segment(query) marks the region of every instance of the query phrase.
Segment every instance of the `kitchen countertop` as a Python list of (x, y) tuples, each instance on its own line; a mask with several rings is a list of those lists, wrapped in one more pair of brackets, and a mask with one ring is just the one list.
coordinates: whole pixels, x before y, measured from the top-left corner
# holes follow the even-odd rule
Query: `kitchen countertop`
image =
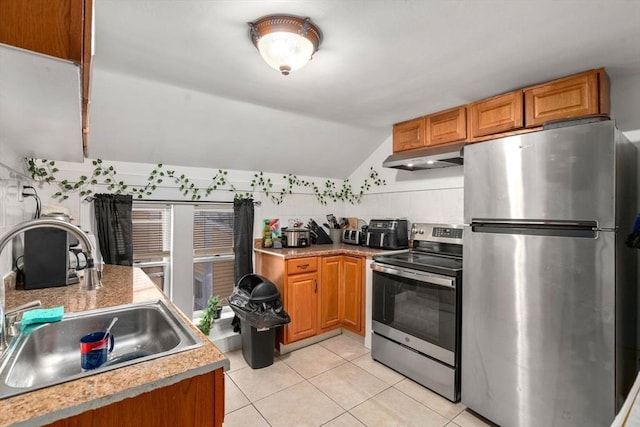
[[(158, 388), (164, 387), (194, 376), (201, 375), (220, 368), (229, 369), (229, 360), (176, 308), (204, 343), (201, 347), (152, 360), (131, 365), (1, 400), (0, 405), (0, 425), (43, 425), (116, 402)], [(26, 291), (16, 290), (12, 283), (5, 283), (6, 289), (5, 302), (8, 309), (33, 300), (40, 299), (44, 307), (64, 306), (65, 313), (82, 311), (125, 304), (168, 299), (141, 269), (132, 267), (105, 265), (103, 270), (102, 289), (90, 291), (81, 290), (79, 284), (60, 287)]]
[(261, 242), (256, 242), (254, 246), (254, 251), (277, 256), (287, 259), (316, 256), (346, 255), (359, 256), (370, 258), (377, 255), (388, 253), (407, 251), (407, 249), (401, 250), (396, 250), (376, 249), (363, 246), (344, 244), (345, 243), (335, 244), (312, 245), (304, 248), (286, 248), (278, 249), (261, 247)]

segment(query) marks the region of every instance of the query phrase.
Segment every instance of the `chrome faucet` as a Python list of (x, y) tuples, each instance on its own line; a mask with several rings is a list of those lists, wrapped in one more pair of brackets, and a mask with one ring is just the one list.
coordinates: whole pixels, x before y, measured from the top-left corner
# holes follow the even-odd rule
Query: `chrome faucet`
[[(43, 228), (57, 228), (71, 233), (78, 238), (82, 247), (86, 254), (87, 261), (87, 265), (84, 276), (83, 289), (88, 290), (93, 290), (101, 287), (100, 277), (96, 269), (92, 255), (93, 245), (84, 231), (77, 226), (63, 220), (48, 218), (41, 218), (23, 222), (16, 225), (0, 237), (0, 255), (5, 247), (14, 237), (23, 232), (34, 229)], [(5, 325), (7, 315), (11, 313), (5, 313), (5, 306), (4, 283), (0, 283), (0, 323), (0, 355), (6, 346)]]
[(40, 300), (35, 300), (6, 311), (4, 314), (3, 330), (1, 332), (2, 336), (0, 340), (0, 356), (3, 350), (5, 350), (8, 345), (9, 339), (18, 335), (18, 330), (15, 324), (19, 314), (41, 306), (42, 304)]

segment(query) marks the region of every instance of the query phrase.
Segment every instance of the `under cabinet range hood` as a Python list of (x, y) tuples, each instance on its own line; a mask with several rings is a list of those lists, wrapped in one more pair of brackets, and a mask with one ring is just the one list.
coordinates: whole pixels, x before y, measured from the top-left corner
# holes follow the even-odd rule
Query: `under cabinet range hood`
[(439, 168), (463, 165), (463, 149), (465, 142), (429, 147), (420, 148), (420, 149), (397, 153), (389, 156), (383, 163), (383, 167), (393, 168), (413, 171), (418, 170)]

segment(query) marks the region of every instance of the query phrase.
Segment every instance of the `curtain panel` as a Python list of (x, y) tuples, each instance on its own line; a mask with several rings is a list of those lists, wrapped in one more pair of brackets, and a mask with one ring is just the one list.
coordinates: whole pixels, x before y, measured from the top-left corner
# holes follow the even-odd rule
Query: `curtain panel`
[(94, 197), (94, 208), (96, 223), (98, 241), (103, 260), (107, 264), (133, 266), (132, 226), (132, 195), (104, 194), (96, 194)]
[(237, 283), (244, 275), (253, 273), (253, 236), (254, 208), (253, 199), (236, 199), (234, 202), (234, 252), (235, 256), (234, 275), (234, 283)]

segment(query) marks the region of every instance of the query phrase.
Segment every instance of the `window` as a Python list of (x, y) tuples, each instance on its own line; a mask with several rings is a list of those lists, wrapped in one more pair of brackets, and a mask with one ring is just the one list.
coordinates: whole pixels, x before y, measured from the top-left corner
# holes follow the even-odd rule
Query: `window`
[(222, 304), (226, 304), (226, 298), (231, 294), (234, 284), (233, 222), (233, 207), (227, 204), (218, 205), (199, 205), (195, 207), (193, 219), (194, 267), (193, 275), (194, 279), (194, 311), (205, 309), (209, 297), (213, 295), (220, 295)]
[[(196, 312), (205, 308), (211, 295), (219, 295), (222, 303), (226, 305), (226, 298), (231, 294), (234, 284), (233, 219), (233, 208), (231, 204), (190, 204), (180, 203), (180, 215), (176, 214), (176, 206), (170, 203), (166, 204), (138, 202), (134, 200), (132, 212), (134, 265), (143, 269), (156, 284), (176, 302), (185, 313), (192, 311)], [(184, 241), (184, 233), (193, 231), (193, 253), (186, 252), (190, 244), (180, 247), (180, 240)], [(188, 267), (188, 263), (193, 263), (193, 277), (189, 278), (189, 272), (184, 273), (184, 267)], [(179, 282), (172, 285), (172, 272), (181, 278), (173, 278)], [(189, 280), (193, 280), (193, 287), (188, 286)], [(171, 262), (178, 263), (174, 269)], [(172, 251), (173, 247), (184, 248)], [(198, 313), (193, 313), (196, 318)]]
[(168, 290), (168, 285), (171, 249), (171, 207), (167, 205), (150, 205), (134, 202), (132, 209), (132, 236), (134, 265), (139, 267), (164, 291)]

